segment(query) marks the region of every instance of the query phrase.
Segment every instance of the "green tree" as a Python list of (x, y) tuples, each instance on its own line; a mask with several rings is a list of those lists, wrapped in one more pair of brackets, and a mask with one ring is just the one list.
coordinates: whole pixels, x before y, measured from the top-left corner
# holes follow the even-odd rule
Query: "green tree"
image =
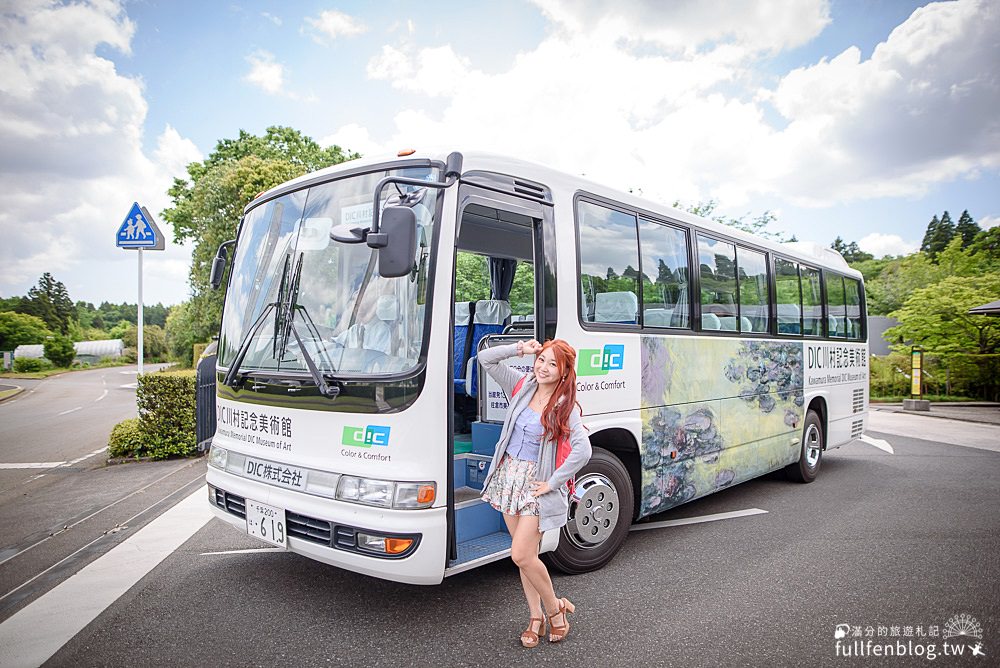
[(940, 224), (940, 222), (937, 215), (935, 214), (927, 226), (921, 245), (920, 250), (926, 253), (930, 253), (932, 245), (937, 237)]
[[(167, 353), (167, 344), (165, 331), (157, 325), (144, 325), (143, 330), (143, 359), (147, 361), (154, 361), (162, 359)], [(138, 341), (138, 329), (137, 325), (130, 325), (122, 337), (125, 347), (137, 349)]]
[(67, 367), (71, 366), (75, 357), (75, 351), (72, 340), (68, 337), (57, 333), (46, 338), (44, 345), (44, 356), (57, 367)]
[(261, 192), (297, 176), (358, 157), (356, 153), (346, 152), (338, 146), (322, 148), (312, 139), (288, 127), (268, 127), (263, 136), (256, 136), (241, 130), (238, 139), (221, 139), (205, 161), (188, 165), (186, 179), (175, 178), (173, 186), (167, 191), (174, 205), (162, 212), (162, 217), (173, 226), (175, 238), (178, 242), (194, 241), (194, 249), (189, 280), (193, 295), (194, 311), (200, 320), (199, 326), (217, 329), (224, 297), (223, 290), (213, 291), (208, 284), (212, 262), (220, 243), (235, 237), (238, 221), (246, 205)]
[(982, 231), (978, 224), (976, 224), (967, 210), (964, 209), (955, 228), (956, 235), (962, 238), (962, 247), (967, 247), (971, 245), (978, 234)]
[(706, 202), (701, 202), (688, 206), (683, 206), (679, 201), (675, 201), (672, 206), (702, 217), (710, 219), (720, 224), (726, 225), (765, 238), (780, 242), (787, 242), (798, 241), (794, 235), (788, 236), (782, 232), (774, 232), (767, 229), (770, 224), (777, 222), (777, 217), (772, 211), (766, 211), (756, 216), (746, 214), (737, 218), (729, 217), (715, 213), (719, 203), (713, 199)]
[(831, 248), (839, 252), (850, 265), (875, 259), (872, 254), (862, 251), (856, 242), (852, 242), (847, 245), (839, 235), (831, 244)]
[(969, 251), (989, 261), (1000, 261), (1000, 225), (998, 225), (979, 232), (969, 247)]
[(887, 331), (886, 337), (909, 341), (938, 353), (960, 353), (993, 354), (1000, 353), (1000, 318), (978, 315), (969, 315), (967, 310), (995, 300), (1000, 291), (1000, 273), (990, 273), (985, 275), (962, 277), (949, 277), (933, 285), (916, 290), (906, 301), (903, 307), (891, 314), (901, 324)]
[(926, 253), (914, 253), (906, 257), (890, 260), (875, 277), (866, 282), (868, 313), (872, 315), (887, 315), (891, 312), (900, 308), (915, 290), (934, 284), (942, 277), (940, 268), (930, 260)]
[(20, 311), (41, 318), (52, 331), (56, 331), (65, 335), (69, 332), (71, 321), (77, 318), (76, 307), (70, 298), (64, 284), (58, 281), (50, 273), (46, 272), (39, 279), (37, 285), (31, 288), (22, 304)]
[(9, 311), (0, 313), (0, 351), (11, 351), (20, 345), (28, 345), (44, 343), (46, 337), (51, 335), (51, 331), (47, 328), (46, 323), (38, 317), (26, 314)]
[(197, 310), (197, 304), (191, 301), (171, 307), (166, 323), (167, 352), (171, 360), (188, 367), (193, 365), (193, 344), (208, 342), (217, 332), (217, 327), (206, 326), (205, 319), (199, 317)]

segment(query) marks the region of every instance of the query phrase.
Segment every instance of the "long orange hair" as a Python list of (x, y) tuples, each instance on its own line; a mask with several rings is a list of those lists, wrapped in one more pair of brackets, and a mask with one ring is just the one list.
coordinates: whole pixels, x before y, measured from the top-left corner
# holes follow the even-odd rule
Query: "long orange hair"
[(560, 379), (541, 417), (545, 436), (557, 443), (570, 437), (569, 418), (573, 409), (577, 405), (576, 392), (576, 350), (562, 339), (555, 339), (544, 342), (541, 352), (551, 351), (556, 363)]

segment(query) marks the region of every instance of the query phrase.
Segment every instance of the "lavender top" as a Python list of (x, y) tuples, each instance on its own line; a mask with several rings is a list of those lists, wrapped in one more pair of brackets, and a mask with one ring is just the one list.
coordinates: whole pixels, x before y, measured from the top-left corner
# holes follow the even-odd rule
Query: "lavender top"
[(506, 451), (511, 457), (522, 460), (537, 462), (538, 458), (541, 439), (544, 431), (540, 419), (540, 415), (527, 406), (518, 416), (511, 430), (511, 437)]

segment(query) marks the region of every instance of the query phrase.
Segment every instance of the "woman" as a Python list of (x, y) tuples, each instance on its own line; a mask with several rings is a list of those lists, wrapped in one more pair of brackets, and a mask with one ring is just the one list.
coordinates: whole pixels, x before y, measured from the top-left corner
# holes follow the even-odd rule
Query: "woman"
[[(570, 630), (567, 615), (575, 610), (573, 604), (565, 598), (557, 598), (547, 569), (538, 556), (542, 532), (563, 526), (567, 522), (568, 499), (567, 483), (591, 458), (591, 444), (584, 428), (576, 398), (576, 351), (563, 340), (550, 340), (543, 345), (534, 339), (524, 342), (485, 349), (477, 356), (485, 372), (495, 379), (510, 398), (510, 405), (484, 485), (483, 499), (502, 513), (512, 540), (511, 557), (520, 570), (520, 576), (530, 613), (529, 626), (520, 636), (523, 647), (536, 647), (547, 626), (543, 610), (547, 611), (550, 643), (564, 639)], [(536, 354), (533, 371), (525, 376), (500, 362), (505, 359), (526, 354)], [(572, 449), (563, 462), (556, 466), (558, 444), (567, 442)]]

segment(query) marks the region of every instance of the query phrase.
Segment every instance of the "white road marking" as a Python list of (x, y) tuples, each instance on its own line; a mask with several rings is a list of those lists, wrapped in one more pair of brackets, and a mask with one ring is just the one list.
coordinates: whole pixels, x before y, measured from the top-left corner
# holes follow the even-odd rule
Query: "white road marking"
[(694, 517), (633, 525), (629, 531), (636, 531), (677, 526), (716, 521), (768, 513), (768, 511), (756, 508), (749, 508), (751, 509), (740, 510)]
[(866, 434), (862, 434), (858, 439), (860, 441), (884, 451), (890, 454), (894, 454), (894, 450), (890, 443), (882, 439), (878, 439), (871, 437)]
[(210, 520), (212, 516), (206, 503), (203, 489), (199, 488), (175, 506), (140, 530), (134, 535), (0, 624), (0, 666), (40, 666), (71, 639)]
[(82, 406), (78, 407), (76, 407), (59, 413), (56, 415), (60, 416), (68, 414), (77, 411), (82, 410)]
[(120, 388), (127, 389), (137, 389), (137, 381), (136, 383), (132, 383), (128, 384), (120, 385)]
[(64, 462), (34, 462), (32, 463), (0, 463), (0, 469), (48, 469), (55, 468), (66, 463)]
[(19, 463), (0, 463), (0, 469), (49, 469), (72, 466), (105, 451), (107, 447), (102, 448), (77, 458), (73, 460), (57, 462), (41, 462)]
[(274, 552), (286, 552), (285, 548), (277, 547), (271, 548), (252, 548), (235, 550), (212, 552), (201, 553), (201, 556), (230, 555), (235, 554), (265, 553)]
[(96, 403), (100, 401), (108, 395), (108, 390), (106, 389), (105, 388), (102, 394), (99, 398), (94, 401), (94, 403)]

